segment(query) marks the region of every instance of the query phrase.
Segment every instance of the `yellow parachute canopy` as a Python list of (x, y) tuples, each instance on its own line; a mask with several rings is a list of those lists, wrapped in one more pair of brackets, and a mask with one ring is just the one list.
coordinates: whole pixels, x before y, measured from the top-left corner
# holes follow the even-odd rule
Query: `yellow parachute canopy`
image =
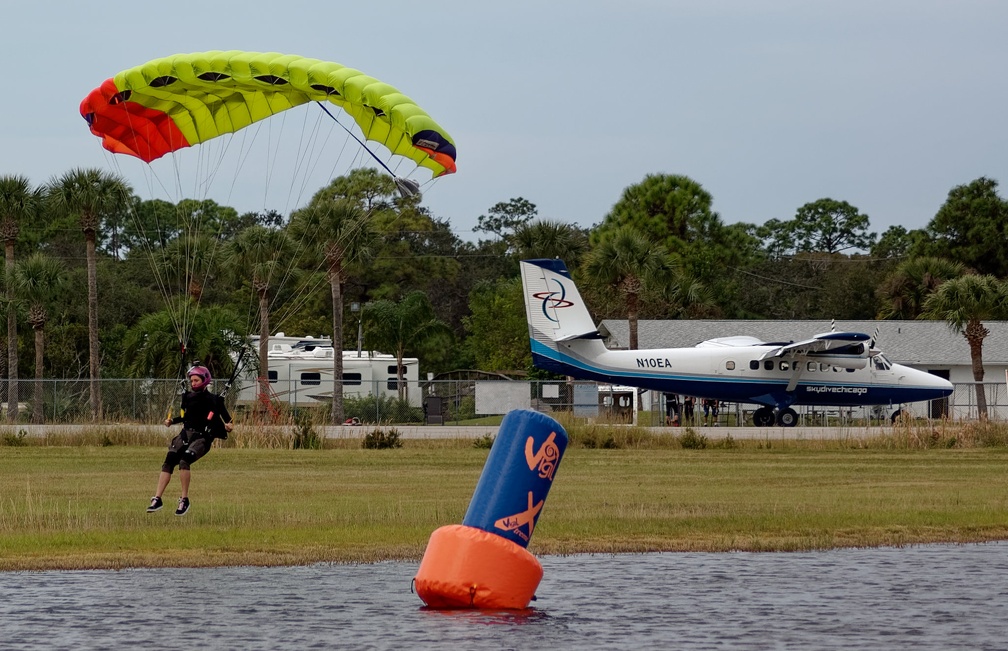
[(355, 70), (336, 63), (293, 55), (236, 51), (213, 51), (164, 57), (118, 73), (93, 90), (81, 103), (80, 112), (108, 151), (132, 155), (149, 162), (164, 155), (240, 129), (294, 107), (313, 101), (336, 105), (352, 117), (368, 141), (379, 142), (395, 155), (403, 156), (432, 171), (434, 177), (455, 172), (456, 147), (449, 135), (415, 102), (391, 86)]

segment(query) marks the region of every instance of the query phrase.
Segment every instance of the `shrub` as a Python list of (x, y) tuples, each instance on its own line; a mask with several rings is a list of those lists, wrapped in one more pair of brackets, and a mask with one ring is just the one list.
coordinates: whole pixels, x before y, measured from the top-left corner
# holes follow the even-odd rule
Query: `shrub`
[(294, 433), (292, 439), (292, 445), (293, 449), (323, 449), (322, 438), (315, 429), (311, 415), (307, 412), (298, 412), (295, 417), (294, 428)]
[(423, 423), (423, 408), (411, 406), (408, 400), (396, 397), (367, 395), (356, 397), (346, 397), (344, 401), (344, 410), (346, 418), (356, 418), (363, 423)]
[(687, 449), (705, 449), (708, 445), (708, 440), (706, 436), (699, 434), (691, 427), (686, 427), (683, 432), (679, 437), (679, 442), (682, 448)]
[(5, 433), (3, 436), (3, 445), (10, 446), (21, 446), (25, 444), (25, 440), (27, 433), (24, 429), (20, 429), (17, 434), (9, 433)]
[(387, 449), (402, 448), (402, 442), (400, 439), (400, 433), (394, 427), (387, 430), (375, 429), (364, 436), (362, 447), (365, 449)]

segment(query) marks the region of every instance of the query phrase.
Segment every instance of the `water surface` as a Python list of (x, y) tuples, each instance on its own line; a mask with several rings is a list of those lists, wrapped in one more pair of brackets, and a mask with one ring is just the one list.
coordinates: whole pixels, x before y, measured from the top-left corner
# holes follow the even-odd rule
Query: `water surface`
[(396, 562), (362, 565), (319, 565), (285, 568), (150, 569), (117, 571), (0, 572), (0, 649), (191, 649), (381, 649), (490, 648), (513, 649), (1008, 649), (1008, 543), (955, 546), (943, 545), (798, 553), (687, 553), (543, 557), (544, 577), (531, 608), (520, 612), (431, 611), (410, 591), (417, 564)]

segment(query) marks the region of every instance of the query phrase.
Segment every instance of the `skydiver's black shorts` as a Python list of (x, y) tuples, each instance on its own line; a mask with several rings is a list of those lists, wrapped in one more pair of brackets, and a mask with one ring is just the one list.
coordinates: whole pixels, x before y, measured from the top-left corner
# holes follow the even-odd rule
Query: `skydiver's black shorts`
[(188, 433), (184, 430), (171, 440), (162, 468), (164, 472), (172, 473), (176, 465), (182, 470), (189, 470), (191, 465), (208, 453), (211, 447), (212, 439), (199, 436), (192, 432)]

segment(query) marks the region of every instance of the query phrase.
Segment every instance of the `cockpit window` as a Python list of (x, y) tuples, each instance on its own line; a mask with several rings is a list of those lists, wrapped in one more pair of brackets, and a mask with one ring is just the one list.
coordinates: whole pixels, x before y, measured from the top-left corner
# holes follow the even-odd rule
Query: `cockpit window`
[(878, 354), (872, 358), (875, 371), (876, 370), (890, 370), (892, 365), (890, 361), (882, 354)]

